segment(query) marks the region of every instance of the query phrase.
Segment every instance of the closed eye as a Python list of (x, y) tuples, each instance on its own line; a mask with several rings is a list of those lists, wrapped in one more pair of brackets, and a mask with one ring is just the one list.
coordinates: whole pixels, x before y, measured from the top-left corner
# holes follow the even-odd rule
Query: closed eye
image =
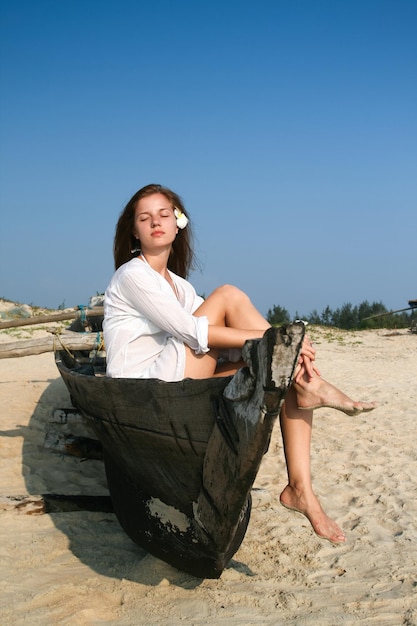
[[(168, 209), (166, 209), (160, 211), (159, 216), (162, 218), (168, 218), (172, 216), (172, 210)], [(150, 218), (150, 214), (146, 213), (140, 213), (138, 217), (139, 221), (143, 222)]]

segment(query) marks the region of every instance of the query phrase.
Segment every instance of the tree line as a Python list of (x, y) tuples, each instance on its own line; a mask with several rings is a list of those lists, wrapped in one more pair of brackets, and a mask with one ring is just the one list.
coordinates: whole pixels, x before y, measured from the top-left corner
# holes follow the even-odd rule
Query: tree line
[[(405, 311), (398, 313), (390, 313), (382, 302), (375, 302), (371, 304), (366, 300), (360, 304), (355, 306), (350, 303), (345, 303), (342, 307), (332, 310), (328, 305), (320, 314), (317, 310), (313, 310), (309, 315), (300, 316), (296, 311), (295, 319), (302, 319), (311, 324), (318, 325), (335, 327), (348, 330), (357, 329), (390, 328), (406, 328), (417, 324), (417, 309), (414, 309), (409, 312)], [(271, 325), (276, 326), (292, 322), (291, 317), (286, 307), (275, 305), (267, 311), (266, 318)], [(375, 315), (381, 316), (371, 319), (365, 319)]]

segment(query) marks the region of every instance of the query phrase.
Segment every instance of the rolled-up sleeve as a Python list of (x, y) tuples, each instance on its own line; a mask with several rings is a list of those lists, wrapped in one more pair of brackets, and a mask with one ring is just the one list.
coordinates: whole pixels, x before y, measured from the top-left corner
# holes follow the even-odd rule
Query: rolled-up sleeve
[(189, 344), (192, 349), (195, 349), (196, 354), (201, 354), (205, 353), (209, 351), (208, 344), (208, 318), (205, 316), (197, 317), (193, 316), (197, 323), (197, 330), (198, 348), (194, 348)]

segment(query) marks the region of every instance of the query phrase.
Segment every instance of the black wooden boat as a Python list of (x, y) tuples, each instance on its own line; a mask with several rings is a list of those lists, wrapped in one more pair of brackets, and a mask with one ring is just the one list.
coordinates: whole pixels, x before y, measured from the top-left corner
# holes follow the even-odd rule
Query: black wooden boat
[(81, 363), (77, 356), (63, 350), (56, 353), (56, 363), (70, 394), (73, 405), (78, 409), (101, 442), (109, 489), (115, 512), (121, 525), (134, 542), (151, 553), (179, 569), (203, 578), (218, 578), (244, 538), (250, 516), (251, 502), (250, 493), (264, 453), (267, 449), (273, 427), (294, 372), (304, 335), (304, 324), (299, 322), (278, 329), (270, 328), (261, 340), (247, 342), (242, 353), (248, 366), (236, 372), (236, 376), (166, 383), (158, 380), (114, 379), (105, 376), (105, 360), (101, 364)]

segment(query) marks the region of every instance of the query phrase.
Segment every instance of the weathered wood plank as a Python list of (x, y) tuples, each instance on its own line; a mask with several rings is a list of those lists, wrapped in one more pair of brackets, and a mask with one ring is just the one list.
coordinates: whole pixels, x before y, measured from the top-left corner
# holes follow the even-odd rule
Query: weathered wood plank
[(88, 459), (103, 460), (102, 444), (96, 439), (83, 436), (77, 436), (67, 433), (61, 433), (54, 431), (50, 431), (45, 435), (44, 446), (52, 451), (84, 459)]
[(21, 514), (30, 515), (40, 515), (48, 513), (61, 512), (75, 512), (80, 511), (103, 512), (113, 512), (113, 507), (110, 496), (104, 495), (71, 495), (49, 494), (41, 495), (22, 495), (18, 496), (4, 495), (0, 495), (0, 510), (7, 511), (14, 511)]
[(51, 352), (65, 348), (71, 350), (90, 350), (97, 346), (97, 333), (80, 333), (68, 331), (61, 334), (51, 334), (47, 336), (35, 339), (27, 340), (20, 340), (16, 342), (4, 343), (0, 343), (0, 359), (7, 358), (11, 358), (35, 355), (41, 354), (47, 352)]
[(54, 409), (49, 422), (63, 425), (70, 424), (81, 424), (85, 422), (81, 414), (74, 408), (66, 408), (58, 408)]
[(73, 310), (58, 312), (21, 319), (14, 319), (0, 322), (0, 329), (4, 329), (16, 327), (20, 327), (30, 325), (35, 325), (52, 322), (65, 321), (80, 318), (84, 316), (91, 317), (99, 317), (104, 315), (104, 307), (95, 307), (89, 309), (85, 308), (81, 309), (78, 308)]

